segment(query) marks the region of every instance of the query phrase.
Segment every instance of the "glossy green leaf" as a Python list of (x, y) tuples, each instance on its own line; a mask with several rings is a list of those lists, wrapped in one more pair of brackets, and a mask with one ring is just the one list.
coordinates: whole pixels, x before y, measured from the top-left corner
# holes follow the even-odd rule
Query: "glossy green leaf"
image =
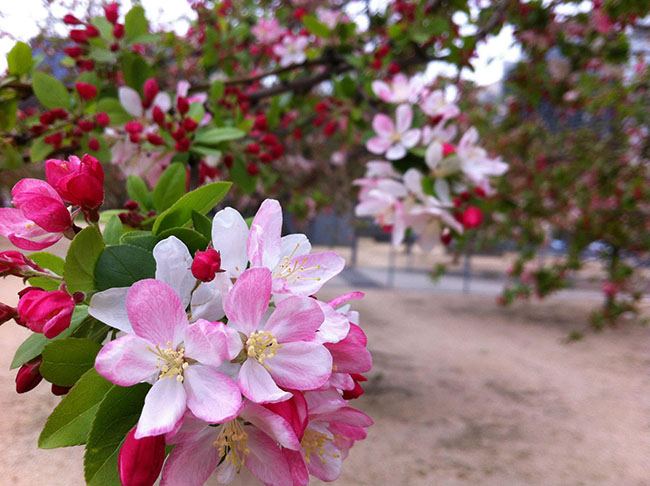
[(202, 251), (206, 249), (210, 240), (200, 233), (190, 228), (172, 228), (162, 232), (159, 236), (161, 240), (173, 235), (184, 242), (192, 255), (198, 250)]
[(48, 154), (52, 152), (53, 147), (45, 142), (43, 137), (38, 137), (32, 144), (30, 154), (30, 158), (31, 162), (41, 162), (46, 158)]
[(203, 156), (207, 156), (220, 157), (222, 153), (221, 150), (211, 147), (204, 146), (200, 145), (192, 145), (190, 150), (193, 152)]
[(30, 46), (23, 42), (17, 42), (13, 48), (9, 52), (7, 56), (8, 68), (10, 74), (19, 76), (28, 73), (32, 66), (33, 61), (32, 58), (32, 52)]
[(99, 406), (88, 437), (84, 459), (84, 467), (85, 479), (88, 486), (121, 486), (118, 471), (118, 456), (120, 448), (128, 432), (138, 422), (146, 394), (151, 386), (147, 384), (141, 384), (130, 387), (113, 387), (107, 392)]
[(149, 231), (131, 231), (122, 235), (120, 239), (120, 243), (123, 244), (135, 246), (142, 248), (151, 252), (155, 246), (160, 240), (159, 236), (155, 236)]
[(148, 34), (148, 23), (145, 14), (144, 8), (140, 6), (135, 6), (125, 15), (124, 27), (126, 40), (132, 40), (138, 36)]
[(114, 287), (126, 287), (130, 286), (137, 281), (148, 278), (154, 278), (156, 265), (152, 253), (140, 247), (128, 245), (107, 246), (100, 256), (95, 269), (95, 276), (98, 290), (105, 290)]
[(158, 212), (162, 212), (168, 208), (178, 200), (185, 192), (187, 181), (187, 172), (184, 165), (180, 163), (173, 163), (165, 169), (153, 191), (152, 197), (153, 205)]
[(104, 242), (108, 245), (115, 245), (119, 244), (120, 237), (122, 233), (123, 226), (118, 216), (117, 215), (113, 215), (106, 224), (103, 235)]
[(231, 182), (214, 182), (200, 187), (193, 191), (186, 194), (177, 201), (168, 209), (158, 216), (153, 226), (152, 232), (155, 236), (168, 229), (176, 227), (182, 227), (188, 225), (192, 219), (192, 210), (201, 214), (205, 214), (216, 206), (216, 205), (226, 194), (230, 188)]
[(96, 105), (96, 112), (105, 112), (109, 117), (112, 125), (119, 125), (128, 122), (132, 118), (130, 114), (125, 111), (118, 99), (114, 98), (101, 98)]
[(0, 169), (9, 170), (13, 170), (21, 168), (25, 164), (22, 156), (16, 149), (12, 144), (6, 143), (2, 148), (0, 152)]
[(76, 235), (69, 248), (64, 266), (64, 278), (69, 292), (72, 293), (79, 291), (90, 291), (96, 289), (94, 274), (96, 265), (104, 248), (104, 242), (98, 229), (94, 226), (89, 226)]
[(194, 229), (200, 233), (204, 236), (209, 240), (211, 240), (212, 220), (206, 216), (193, 210), (191, 216)]
[(56, 108), (61, 108), (68, 109), (70, 105), (70, 95), (64, 84), (52, 76), (42, 72), (35, 72), (32, 80), (32, 84), (34, 92), (39, 101), (46, 107), (51, 109)]
[(326, 38), (331, 35), (331, 31), (328, 26), (321, 22), (313, 15), (304, 15), (302, 18), (302, 22), (309, 31), (311, 33), (318, 37)]
[(149, 210), (149, 209), (153, 209), (152, 196), (145, 183), (140, 177), (134, 174), (132, 174), (127, 177), (127, 192), (130, 198), (131, 199), (138, 202), (142, 208)]
[(236, 158), (230, 171), (230, 175), (234, 183), (241, 189), (248, 194), (251, 194), (255, 191), (257, 178), (249, 174), (244, 163), (241, 159)]
[(115, 386), (97, 373), (95, 369), (91, 368), (82, 376), (54, 410), (48, 419), (38, 441), (38, 446), (43, 449), (48, 449), (85, 444), (97, 410), (106, 393)]
[(42, 268), (50, 270), (60, 276), (64, 275), (63, 274), (64, 268), (64, 260), (60, 257), (56, 255), (46, 252), (36, 252), (29, 255), (29, 258)]
[(41, 375), (49, 382), (62, 386), (73, 386), (85, 372), (94, 366), (95, 358), (102, 346), (93, 340), (81, 338), (73, 338), (69, 338), (53, 341), (46, 345), (42, 353), (43, 359), (40, 369)]
[(225, 141), (237, 140), (243, 138), (246, 134), (245, 132), (239, 129), (231, 127), (220, 127), (216, 128), (207, 129), (197, 132), (194, 141), (196, 144), (209, 146), (218, 144)]

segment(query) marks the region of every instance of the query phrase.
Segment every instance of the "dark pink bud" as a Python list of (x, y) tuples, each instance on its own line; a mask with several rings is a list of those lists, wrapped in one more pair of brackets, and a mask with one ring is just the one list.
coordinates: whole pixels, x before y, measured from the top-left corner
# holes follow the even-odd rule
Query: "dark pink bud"
[(15, 318), (17, 315), (17, 309), (13, 307), (7, 305), (3, 303), (0, 303), (0, 325), (10, 320)]
[(75, 83), (75, 87), (81, 99), (86, 100), (90, 100), (94, 98), (97, 94), (97, 88), (93, 85), (88, 83), (82, 82)]
[(77, 122), (78, 127), (84, 132), (88, 132), (92, 131), (95, 125), (93, 121), (92, 120), (84, 119), (86, 120), (81, 120)]
[(108, 21), (113, 24), (115, 24), (118, 18), (119, 11), (118, 10), (118, 6), (117, 2), (112, 4), (106, 5), (102, 8), (104, 8), (105, 16)]
[(153, 115), (153, 119), (156, 124), (160, 125), (164, 124), (165, 119), (165, 115), (163, 111), (156, 105), (154, 107), (152, 115)]
[(260, 140), (261, 143), (265, 145), (276, 145), (278, 142), (276, 135), (266, 133)]
[(259, 172), (259, 167), (253, 162), (251, 162), (247, 164), (246, 169), (249, 175), (254, 176), (255, 176), (260, 173)]
[(100, 145), (99, 141), (95, 138), (91, 138), (88, 143), (88, 146), (91, 151), (95, 152), (99, 150), (100, 149)]
[(124, 25), (119, 23), (114, 25), (113, 30), (113, 34), (114, 38), (119, 40), (120, 39), (124, 37), (125, 32)]
[(33, 331), (39, 333), (43, 333), (46, 337), (50, 339), (56, 336), (69, 327), (75, 304), (73, 297), (62, 291), (47, 291), (35, 288), (34, 287), (20, 297), (17, 310), (20, 320)]
[(98, 125), (102, 127), (107, 127), (110, 123), (110, 117), (104, 112), (100, 112), (95, 115), (95, 120)]
[(245, 147), (245, 151), (250, 154), (254, 154), (255, 155), (260, 153), (260, 147), (258, 144), (254, 143), (250, 143)]
[(188, 117), (183, 120), (183, 127), (186, 131), (190, 132), (193, 132), (198, 127), (198, 123), (191, 118)]
[(85, 153), (81, 160), (75, 156), (70, 156), (68, 161), (53, 159), (48, 160), (45, 164), (47, 181), (51, 184), (64, 201), (89, 209), (95, 209), (102, 203), (104, 195), (103, 190), (104, 174), (102, 166), (97, 159)]
[(481, 225), (483, 217), (481, 209), (477, 207), (473, 206), (468, 206), (465, 210), (462, 215), (462, 223), (465, 228), (469, 229), (477, 227)]
[(0, 277), (4, 277), (8, 275), (12, 275), (24, 278), (45, 271), (36, 264), (36, 263), (21, 253), (16, 251), (5, 251), (0, 253)]
[(261, 114), (255, 117), (253, 128), (257, 129), (258, 130), (265, 131), (269, 128), (268, 127), (267, 119), (265, 114)]
[(184, 152), (188, 151), (191, 145), (191, 143), (190, 139), (186, 138), (182, 138), (176, 142), (175, 146), (175, 150), (179, 152)]
[(215, 277), (216, 273), (221, 271), (221, 257), (219, 252), (213, 249), (209, 249), (205, 251), (197, 251), (191, 267), (191, 271), (195, 278), (204, 282), (212, 281)]
[(177, 108), (179, 112), (181, 115), (185, 115), (189, 110), (189, 104), (188, 99), (182, 96), (177, 97)]
[(158, 93), (159, 89), (157, 82), (154, 78), (150, 78), (145, 81), (143, 90), (144, 92), (145, 98), (149, 100), (153, 100)]
[(39, 370), (42, 360), (41, 356), (39, 356), (22, 365), (16, 376), (16, 389), (17, 393), (24, 393), (30, 391), (38, 385), (42, 379), (42, 377)]
[(64, 49), (65, 54), (72, 58), (76, 58), (82, 55), (84, 51), (82, 47), (78, 46), (71, 46)]
[(138, 133), (142, 132), (143, 128), (142, 124), (136, 121), (129, 121), (129, 122), (125, 124), (125, 130), (129, 133)]
[(87, 38), (88, 38), (87, 34), (85, 30), (75, 29), (74, 29), (70, 31), (70, 37), (74, 42), (82, 44), (87, 42)]
[(100, 36), (100, 32), (95, 26), (91, 24), (87, 24), (86, 27), (86, 34), (88, 38), (95, 38)]
[(128, 434), (120, 450), (118, 458), (118, 465), (120, 480), (123, 486), (152, 486), (155, 482), (159, 475), (165, 458), (165, 443), (164, 434), (156, 436), (146, 437), (139, 439), (135, 439), (135, 426)]
[(53, 383), (51, 387), (51, 392), (56, 396), (61, 396), (67, 394), (72, 387), (69, 387), (57, 385)]
[(443, 157), (447, 157), (447, 156), (455, 153), (456, 149), (454, 145), (445, 142), (444, 144), (443, 142)]
[(164, 140), (160, 135), (152, 133), (148, 133), (147, 136), (147, 140), (153, 145), (160, 146), (165, 144)]
[(63, 19), (63, 22), (68, 25), (79, 25), (83, 23), (73, 15), (71, 14), (66, 14)]

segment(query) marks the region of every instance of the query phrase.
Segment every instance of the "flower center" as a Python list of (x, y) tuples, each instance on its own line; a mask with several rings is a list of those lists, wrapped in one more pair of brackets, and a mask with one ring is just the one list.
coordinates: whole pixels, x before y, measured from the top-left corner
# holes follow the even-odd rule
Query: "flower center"
[(239, 469), (245, 464), (245, 456), (251, 452), (247, 447), (247, 443), (248, 437), (239, 420), (235, 419), (228, 422), (222, 425), (217, 439), (213, 444), (218, 450), (221, 457), (223, 457), (235, 467)]
[(312, 453), (316, 452), (323, 464), (327, 464), (323, 456), (326, 454), (334, 458), (339, 457), (339, 454), (334, 454), (324, 449), (325, 442), (333, 442), (333, 440), (323, 433), (317, 432), (311, 429), (306, 429), (301, 442), (305, 457), (305, 462), (310, 463)]
[(395, 143), (400, 142), (401, 138), (401, 133), (397, 131), (394, 131), (390, 136), (390, 140)]
[(290, 283), (295, 283), (299, 280), (314, 280), (319, 281), (320, 277), (306, 277), (299, 275), (305, 271), (320, 270), (322, 266), (306, 267), (304, 266), (307, 260), (306, 256), (301, 262), (300, 259), (291, 260), (300, 245), (297, 246), (290, 256), (284, 256), (281, 263), (273, 270), (272, 274), (273, 278), (281, 278)]
[(170, 377), (176, 376), (176, 380), (183, 383), (183, 371), (188, 368), (188, 363), (185, 361), (184, 354), (185, 349), (182, 347), (175, 349), (171, 347), (171, 342), (167, 342), (168, 348), (160, 348), (157, 344), (155, 349), (147, 348), (147, 349), (155, 354), (161, 364), (155, 366), (160, 370), (159, 374), (159, 378)]
[(255, 359), (268, 370), (269, 366), (264, 361), (272, 358), (277, 354), (277, 349), (281, 347), (278, 343), (276, 338), (268, 331), (255, 331), (250, 335), (245, 344), (245, 348), (248, 356)]

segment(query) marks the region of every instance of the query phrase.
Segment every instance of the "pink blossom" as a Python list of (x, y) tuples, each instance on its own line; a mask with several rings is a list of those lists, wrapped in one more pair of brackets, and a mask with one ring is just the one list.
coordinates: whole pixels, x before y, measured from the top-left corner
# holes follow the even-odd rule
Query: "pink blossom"
[(264, 44), (271, 44), (277, 41), (282, 36), (282, 29), (280, 26), (279, 22), (276, 18), (268, 19), (263, 18), (258, 20), (257, 24), (251, 28), (251, 31), (259, 43)]
[(157, 93), (151, 102), (151, 105), (145, 109), (142, 99), (137, 91), (127, 86), (118, 87), (118, 97), (123, 109), (136, 118), (144, 117), (152, 120), (153, 111), (156, 106), (165, 113), (169, 111), (171, 107), (171, 99), (168, 93), (162, 92)]
[(8, 238), (16, 247), (27, 250), (41, 250), (54, 244), (62, 237), (64, 233), (72, 228), (72, 218), (57, 191), (44, 181), (35, 179), (22, 179), (13, 187), (12, 192), (14, 208), (0, 208), (0, 234)]
[(228, 346), (222, 323), (209, 322), (201, 319), (190, 325), (181, 298), (169, 285), (154, 279), (137, 281), (128, 292), (126, 302), (127, 316), (134, 331), (104, 345), (96, 358), (95, 367), (100, 374), (110, 381), (120, 386), (129, 386), (144, 382), (154, 382), (146, 397), (135, 435), (136, 439), (170, 432), (188, 409), (196, 416), (210, 423), (219, 423), (235, 417), (240, 410), (241, 398), (238, 388), (232, 380), (216, 369), (228, 355)]
[(47, 291), (37, 288), (29, 288), (23, 291), (17, 307), (18, 317), (22, 323), (35, 332), (44, 334), (49, 339), (55, 337), (70, 326), (71, 320), (75, 305), (73, 297), (64, 291)]
[(446, 101), (442, 90), (434, 90), (424, 96), (419, 106), (425, 114), (433, 118), (441, 117), (442, 120), (445, 120), (456, 117), (460, 114), (459, 108), (454, 104)]
[(47, 180), (63, 199), (69, 203), (89, 209), (95, 209), (103, 202), (104, 196), (103, 186), (104, 180), (104, 174), (102, 166), (97, 159), (85, 153), (81, 160), (75, 156), (70, 156), (68, 161), (50, 159), (45, 162)]
[(323, 345), (314, 341), (316, 332), (324, 321), (324, 315), (316, 301), (307, 297), (292, 296), (280, 301), (265, 322), (264, 317), (270, 302), (272, 281), (271, 272), (266, 268), (250, 268), (240, 276), (226, 297), (225, 308), (228, 324), (242, 334), (246, 358), (239, 371), (237, 381), (242, 393), (249, 399), (257, 403), (279, 402), (288, 399), (292, 395), (278, 387), (300, 390), (311, 390), (321, 387), (328, 379), (332, 370), (332, 357)]
[(478, 139), (478, 132), (472, 127), (462, 136), (457, 148), (457, 153), (461, 163), (461, 169), (475, 184), (480, 185), (485, 183), (490, 176), (498, 176), (504, 174), (508, 169), (508, 165), (499, 159), (490, 158), (485, 150), (477, 145)]
[(397, 73), (389, 84), (380, 80), (373, 81), (372, 86), (373, 91), (379, 98), (388, 103), (415, 103), (423, 88), (422, 78), (416, 77), (409, 78), (401, 73)]
[(377, 154), (384, 154), (388, 160), (397, 160), (403, 158), (406, 154), (408, 149), (414, 147), (418, 142), (420, 138), (420, 129), (410, 129), (413, 117), (413, 113), (412, 108), (408, 105), (404, 104), (399, 106), (396, 111), (396, 126), (389, 117), (384, 114), (376, 114), (372, 123), (373, 128), (378, 135), (370, 139), (366, 144), (366, 148), (371, 152)]
[(284, 67), (297, 64), (302, 64), (306, 59), (306, 55), (305, 51), (309, 43), (307, 36), (298, 36), (296, 37), (288, 35), (283, 38), (281, 43), (274, 45), (273, 50), (274, 54), (280, 58), (280, 65)]

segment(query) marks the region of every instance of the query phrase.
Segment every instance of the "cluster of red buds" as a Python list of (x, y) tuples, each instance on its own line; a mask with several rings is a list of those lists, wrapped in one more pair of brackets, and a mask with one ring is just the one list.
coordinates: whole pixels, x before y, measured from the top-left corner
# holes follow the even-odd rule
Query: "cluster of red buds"
[(347, 122), (347, 109), (341, 107), (343, 106), (343, 102), (334, 98), (327, 98), (317, 103), (314, 109), (317, 115), (313, 123), (316, 127), (323, 127), (322, 130), (323, 135), (329, 138), (333, 136), (338, 131), (345, 128), (341, 125)]
[(118, 214), (120, 221), (124, 224), (136, 228), (147, 218), (155, 215), (155, 211), (152, 210), (145, 214), (142, 213), (139, 203), (137, 201), (129, 200), (123, 205), (126, 211)]

